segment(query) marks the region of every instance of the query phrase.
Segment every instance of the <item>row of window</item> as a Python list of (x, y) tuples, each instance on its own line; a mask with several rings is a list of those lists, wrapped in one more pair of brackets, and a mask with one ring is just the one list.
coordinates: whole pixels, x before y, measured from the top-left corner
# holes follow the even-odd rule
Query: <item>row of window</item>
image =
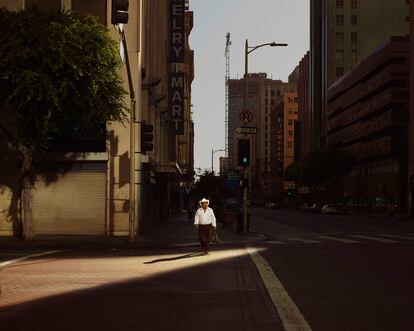
[[(336, 7), (337, 9), (341, 9), (344, 8), (344, 0), (336, 0)], [(351, 0), (351, 9), (357, 9), (357, 0)], [(409, 0), (405, 0), (407, 1)]]
[[(270, 93), (271, 97), (279, 96), (281, 95), (281, 91), (280, 90), (274, 91), (276, 90), (271, 90)], [(268, 97), (269, 93), (269, 92), (267, 89), (265, 92), (266, 97)]]
[[(345, 41), (345, 39), (344, 32), (336, 32), (336, 42), (339, 43), (344, 43)], [(352, 44), (356, 44), (357, 42), (357, 32), (351, 32), (350, 37), (351, 42)]]
[[(345, 25), (344, 24), (344, 15), (336, 15), (336, 25), (341, 26)], [(351, 15), (351, 25), (356, 26), (357, 24), (357, 15)]]
[[(336, 60), (339, 61), (344, 61), (345, 57), (344, 54), (345, 54), (343, 49), (337, 49), (335, 55)], [(350, 50), (350, 53), (351, 59), (353, 63), (357, 61), (357, 50)]]

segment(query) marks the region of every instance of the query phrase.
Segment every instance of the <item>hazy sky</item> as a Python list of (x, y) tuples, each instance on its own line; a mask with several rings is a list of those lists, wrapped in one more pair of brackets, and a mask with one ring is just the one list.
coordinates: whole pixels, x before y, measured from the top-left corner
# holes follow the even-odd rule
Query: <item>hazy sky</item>
[[(195, 124), (195, 167), (206, 168), (211, 168), (211, 150), (225, 149), (225, 56), (226, 33), (230, 32), (232, 41), (230, 59), (230, 69), (232, 78), (242, 77), (244, 73), (244, 45), (247, 37), (251, 46), (270, 42), (289, 43), (288, 47), (262, 47), (249, 55), (249, 72), (265, 72), (271, 77), (285, 81), (309, 48), (309, 0), (190, 0), (190, 10), (194, 11), (194, 27), (190, 37), (190, 45), (195, 52), (195, 79), (192, 86), (193, 119)], [(214, 156), (214, 169), (218, 172), (218, 162), (219, 156), (223, 156), (225, 152), (216, 152)]]

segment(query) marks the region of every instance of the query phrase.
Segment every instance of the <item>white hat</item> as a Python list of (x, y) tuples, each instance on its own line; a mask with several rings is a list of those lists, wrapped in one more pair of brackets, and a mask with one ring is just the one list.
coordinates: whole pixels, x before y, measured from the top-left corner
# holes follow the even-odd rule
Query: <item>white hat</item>
[(203, 199), (199, 201), (200, 206), (203, 204), (201, 203), (207, 202), (207, 205), (209, 205), (209, 200), (205, 198), (203, 198)]

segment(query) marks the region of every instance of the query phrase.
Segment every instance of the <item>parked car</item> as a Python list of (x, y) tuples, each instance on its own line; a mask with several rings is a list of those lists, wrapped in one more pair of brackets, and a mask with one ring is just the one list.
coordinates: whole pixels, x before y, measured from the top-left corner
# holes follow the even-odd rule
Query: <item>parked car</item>
[(309, 208), (309, 212), (314, 213), (319, 213), (321, 210), (321, 208), (319, 204), (315, 203)]
[(321, 213), (326, 214), (343, 214), (343, 210), (342, 212), (340, 209), (333, 205), (327, 204), (325, 204), (321, 209)]
[(266, 202), (265, 204), (265, 208), (275, 209), (279, 209), (281, 207), (279, 203), (271, 202)]

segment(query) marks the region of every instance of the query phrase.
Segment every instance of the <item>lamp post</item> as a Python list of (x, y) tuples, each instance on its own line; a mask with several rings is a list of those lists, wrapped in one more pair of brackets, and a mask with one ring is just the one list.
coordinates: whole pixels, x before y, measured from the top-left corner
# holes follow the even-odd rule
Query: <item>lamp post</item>
[(226, 151), (225, 149), (221, 149), (215, 150), (212, 149), (211, 158), (211, 163), (212, 161), (211, 165), (212, 175), (214, 171), (213, 158), (214, 153), (221, 151)]
[[(274, 47), (278, 46), (285, 47), (289, 45), (286, 43), (278, 43), (274, 42), (266, 43), (255, 46), (248, 46), (248, 39), (246, 39), (245, 46), (245, 64), (244, 87), (244, 92), (243, 109), (244, 111), (248, 110), (247, 108), (248, 92), (248, 55), (259, 48), (266, 46)], [(248, 193), (247, 191), (249, 184), (243, 186), (243, 231), (246, 232), (248, 231), (247, 226), (247, 197)], [(243, 176), (246, 183), (248, 183), (247, 176), (247, 170), (244, 166)]]

